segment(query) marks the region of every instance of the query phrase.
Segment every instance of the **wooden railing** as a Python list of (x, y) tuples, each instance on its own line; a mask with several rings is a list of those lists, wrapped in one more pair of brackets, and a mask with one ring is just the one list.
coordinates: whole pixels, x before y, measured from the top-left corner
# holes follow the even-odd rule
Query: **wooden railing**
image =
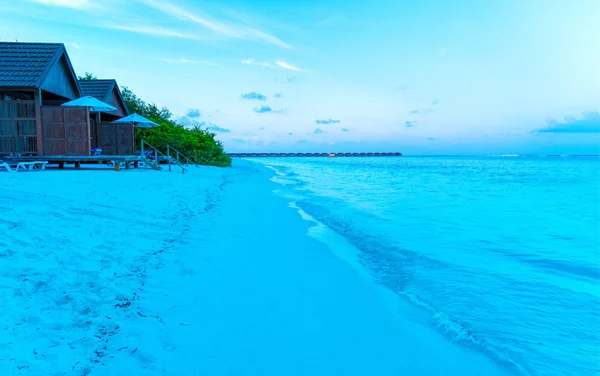
[(37, 146), (37, 137), (34, 135), (0, 135), (0, 155), (29, 155), (38, 153)]
[[(167, 144), (167, 156), (171, 157), (172, 156), (172, 152), (175, 152), (175, 158), (176, 162), (181, 164), (180, 159), (184, 161), (185, 161), (185, 165), (188, 166), (190, 164), (194, 164), (197, 168), (197, 164), (191, 162), (191, 160), (186, 156), (173, 147), (171, 145)], [(171, 167), (169, 163), (169, 165), (169, 171)]]
[[(169, 166), (169, 171), (171, 171), (171, 167), (173, 164), (181, 168), (183, 174), (188, 170), (178, 161), (180, 160), (175, 160), (170, 156), (164, 154), (154, 147), (142, 139), (141, 142), (141, 155), (144, 161), (151, 166), (156, 169), (160, 169), (160, 163), (159, 156), (163, 156), (167, 162)], [(145, 150), (152, 150), (153, 158), (151, 161), (146, 155)]]

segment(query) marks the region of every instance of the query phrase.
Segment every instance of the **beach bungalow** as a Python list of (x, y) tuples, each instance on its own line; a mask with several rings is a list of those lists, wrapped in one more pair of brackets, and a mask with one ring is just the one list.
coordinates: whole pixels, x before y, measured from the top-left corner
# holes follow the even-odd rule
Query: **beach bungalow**
[(0, 155), (89, 155), (90, 147), (90, 134), (89, 111), (84, 107), (60, 107), (61, 104), (81, 96), (82, 92), (64, 45), (57, 43), (24, 43), (0, 42)]
[(94, 80), (79, 80), (79, 85), (84, 96), (91, 96), (118, 109), (111, 113), (90, 114), (90, 122), (91, 148), (98, 148), (102, 150), (102, 154), (107, 155), (133, 155), (135, 142), (133, 124), (107, 124), (110, 122), (129, 115), (129, 113), (116, 80), (112, 79), (96, 79)]

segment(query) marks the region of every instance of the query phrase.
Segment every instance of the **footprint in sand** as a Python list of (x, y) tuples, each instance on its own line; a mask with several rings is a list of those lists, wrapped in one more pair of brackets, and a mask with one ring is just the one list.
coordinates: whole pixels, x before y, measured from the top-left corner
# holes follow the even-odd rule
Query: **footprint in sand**
[(136, 349), (131, 353), (132, 357), (136, 358), (140, 363), (140, 364), (144, 369), (153, 370), (155, 369), (154, 363), (156, 363), (156, 358), (153, 357), (153, 356), (138, 349)]

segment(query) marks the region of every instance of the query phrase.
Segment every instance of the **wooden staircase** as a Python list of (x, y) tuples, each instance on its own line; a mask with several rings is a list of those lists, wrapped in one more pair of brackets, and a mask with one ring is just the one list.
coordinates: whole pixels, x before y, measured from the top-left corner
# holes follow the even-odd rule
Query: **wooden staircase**
[[(154, 147), (142, 139), (141, 142), (141, 156), (144, 163), (149, 167), (155, 170), (162, 170), (162, 166), (160, 164), (160, 156), (162, 156), (164, 161), (168, 164), (168, 171), (172, 171), (172, 166), (174, 165), (182, 169), (182, 173), (188, 172), (187, 167), (190, 163), (190, 159), (171, 146), (167, 144), (167, 156)], [(152, 151), (152, 157), (148, 157), (146, 151)], [(175, 152), (175, 157), (171, 156), (172, 152)]]
[(145, 165), (149, 167), (154, 170), (162, 170), (162, 167), (158, 164), (156, 160), (148, 158), (144, 156), (142, 156), (142, 160), (144, 161)]

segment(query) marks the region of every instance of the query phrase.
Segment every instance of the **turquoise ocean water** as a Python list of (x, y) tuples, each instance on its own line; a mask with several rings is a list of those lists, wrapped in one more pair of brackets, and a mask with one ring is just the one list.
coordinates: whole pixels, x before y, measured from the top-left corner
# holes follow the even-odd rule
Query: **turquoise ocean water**
[(278, 174), (273, 180), (281, 184), (280, 192), (317, 220), (344, 237), (358, 249), (360, 262), (377, 282), (395, 292), (406, 305), (412, 307), (410, 319), (436, 328), (448, 338), (482, 352), (521, 375), (600, 375), (600, 159), (596, 157), (517, 157), (451, 158), (437, 157), (367, 158), (276, 158), (254, 160), (275, 170)]

